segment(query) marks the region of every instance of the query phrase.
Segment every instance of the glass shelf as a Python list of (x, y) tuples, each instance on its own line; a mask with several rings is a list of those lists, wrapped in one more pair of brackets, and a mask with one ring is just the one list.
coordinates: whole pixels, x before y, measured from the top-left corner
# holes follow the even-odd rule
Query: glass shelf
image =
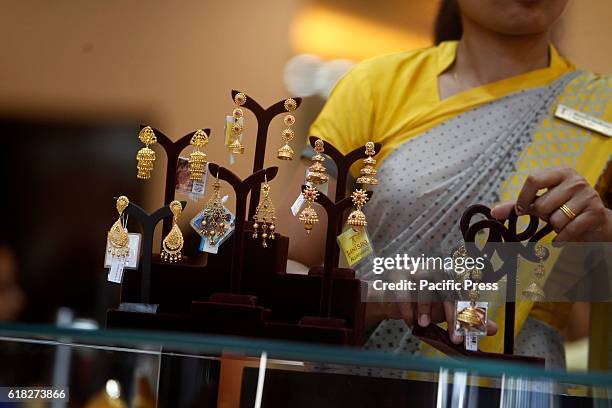
[[(604, 401), (607, 407), (612, 396), (612, 375), (608, 373), (572, 373), (547, 370), (530, 365), (475, 359), (438, 359), (380, 353), (351, 348), (234, 337), (121, 330), (83, 330), (44, 325), (0, 324), (1, 386), (69, 386), (72, 401), (83, 403), (112, 389), (113, 381), (120, 385), (124, 399), (134, 405), (135, 399), (146, 400), (143, 394), (159, 400), (159, 406), (190, 406), (196, 399), (199, 406), (254, 406), (255, 402), (261, 401), (261, 406), (341, 406), (367, 406), (375, 401), (378, 406), (401, 406), (404, 401), (420, 406), (451, 406), (496, 401), (495, 406), (563, 406), (577, 403), (590, 405)], [(26, 373), (33, 367), (39, 367), (36, 375)], [(280, 401), (291, 401), (290, 405), (282, 405)], [(91, 379), (84, 383), (83, 377)]]

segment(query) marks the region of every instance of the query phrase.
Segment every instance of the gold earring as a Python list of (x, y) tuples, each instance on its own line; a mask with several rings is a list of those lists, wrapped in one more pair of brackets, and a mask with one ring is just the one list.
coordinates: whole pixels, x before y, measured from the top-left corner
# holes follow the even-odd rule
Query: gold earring
[[(486, 316), (487, 302), (479, 302), (481, 293), (477, 290), (470, 290), (468, 294), (469, 302), (468, 306), (460, 307), (459, 303), (456, 304), (456, 318), (458, 325), (457, 329), (465, 332), (482, 331), (486, 331)], [(465, 265), (465, 259), (468, 255), (465, 244), (461, 243), (460, 247), (455, 250), (452, 255), (453, 261), (453, 265)], [(461, 276), (465, 275), (466, 280), (468, 278), (477, 283), (481, 281), (483, 276), (481, 268), (475, 267), (461, 273), (455, 272), (455, 274)], [(459, 263), (459, 257), (463, 259)], [(466, 342), (466, 347), (469, 345)]]
[(125, 223), (123, 219), (123, 211), (129, 206), (129, 199), (125, 196), (120, 196), (116, 202), (116, 206), (119, 216), (108, 232), (107, 237), (110, 244), (108, 250), (111, 256), (117, 258), (126, 258), (129, 254), (129, 238)]
[(181, 260), (182, 256), (181, 251), (184, 244), (184, 239), (181, 231), (177, 223), (178, 219), (182, 212), (182, 206), (180, 202), (175, 200), (170, 203), (170, 209), (173, 215), (173, 224), (171, 230), (163, 240), (161, 257), (163, 261), (173, 263)]
[[(287, 127), (281, 132), (281, 137), (284, 143), (284, 145), (279, 148), (277, 152), (277, 158), (284, 160), (293, 160), (294, 152), (289, 143), (295, 136), (295, 131), (291, 128), (295, 123), (295, 117), (291, 114), (287, 114), (284, 118), (284, 123)], [(284, 101), (284, 107), (287, 112), (291, 112), (297, 109), (297, 103), (292, 97)]]
[(137, 156), (137, 178), (142, 179), (148, 179), (151, 177), (151, 173), (153, 169), (153, 164), (156, 158), (155, 153), (149, 146), (154, 144), (158, 141), (153, 130), (149, 125), (140, 130), (138, 138), (145, 146), (138, 151)]
[(307, 202), (307, 207), (302, 210), (299, 216), (299, 221), (303, 223), (306, 231), (309, 235), (312, 229), (319, 221), (318, 215), (315, 210), (312, 206), (312, 204), (316, 199), (319, 193), (317, 189), (310, 186), (306, 186), (303, 191), (302, 194)]
[(522, 292), (524, 297), (529, 300), (534, 301), (540, 301), (544, 299), (545, 295), (544, 291), (537, 282), (539, 280), (544, 277), (545, 273), (545, 267), (543, 261), (546, 255), (546, 249), (540, 244), (536, 244), (534, 251), (536, 256), (538, 259), (538, 263), (535, 268), (534, 271), (535, 280)]
[(356, 189), (351, 195), (352, 201), (356, 208), (350, 213), (347, 219), (347, 224), (351, 226), (353, 230), (357, 232), (367, 225), (366, 215), (360, 210), (363, 206), (369, 199), (367, 194), (365, 190), (360, 189)]
[(244, 113), (241, 108), (246, 102), (247, 98), (245, 94), (240, 92), (236, 94), (234, 98), (234, 103), (238, 106), (233, 110), (232, 115), (234, 122), (230, 130), (230, 143), (228, 147), (232, 154), (240, 154), (244, 153), (244, 146), (241, 142), (241, 139), (244, 129), (243, 123), (244, 119)]
[(228, 232), (229, 225), (225, 223), (229, 221), (229, 216), (226, 212), (220, 194), (220, 182), (217, 173), (215, 181), (213, 184), (213, 194), (205, 206), (203, 218), (201, 222), (201, 235), (209, 240), (209, 244), (213, 246)]
[(207, 134), (203, 130), (199, 129), (194, 134), (191, 139), (190, 143), (195, 149), (190, 155), (188, 161), (188, 167), (190, 174), (190, 180), (195, 181), (201, 181), (206, 171), (207, 155), (199, 149), (207, 145), (209, 140)]
[(377, 185), (378, 181), (376, 178), (377, 171), (374, 166), (377, 161), (372, 157), (376, 154), (375, 149), (375, 144), (372, 142), (367, 142), (365, 146), (365, 153), (368, 157), (363, 160), (363, 166), (360, 171), (361, 176), (355, 181), (359, 184), (366, 185)]
[(326, 173), (326, 169), (323, 163), (325, 161), (325, 157), (322, 154), (324, 150), (324, 141), (318, 138), (315, 142), (315, 146), (314, 148), (317, 154), (311, 158), (312, 164), (308, 168), (308, 174), (306, 178), (306, 181), (316, 185), (323, 184), (327, 182), (329, 178)]
[(267, 248), (266, 238), (273, 240), (275, 239), (275, 208), (269, 195), (270, 191), (270, 187), (267, 181), (267, 176), (265, 176), (265, 180), (261, 188), (261, 194), (263, 198), (258, 205), (254, 217), (253, 216), (254, 222), (253, 226), (254, 230), (252, 237), (254, 239), (258, 239), (258, 228), (261, 228), (262, 247)]

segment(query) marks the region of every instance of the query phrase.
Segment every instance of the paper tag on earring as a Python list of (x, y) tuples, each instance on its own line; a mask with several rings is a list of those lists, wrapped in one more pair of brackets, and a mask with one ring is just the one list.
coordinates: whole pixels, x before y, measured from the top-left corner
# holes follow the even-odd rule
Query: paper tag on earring
[(107, 280), (114, 283), (122, 283), (123, 274), (125, 263), (124, 259), (117, 258), (113, 258), (108, 275)]
[(204, 218), (204, 210), (197, 214), (190, 222), (191, 227), (196, 231), (196, 233), (202, 237), (199, 248), (200, 251), (215, 254), (218, 252), (218, 248), (233, 234), (235, 227), (235, 215), (227, 209), (225, 209), (227, 227), (226, 232), (214, 245), (210, 244), (208, 237), (204, 235), (204, 231), (202, 227), (202, 221)]
[(477, 334), (473, 333), (468, 333), (465, 338), (465, 349), (469, 351), (478, 351), (478, 340), (479, 336)]
[(197, 181), (192, 181), (192, 185), (191, 192), (189, 196), (191, 200), (197, 202), (205, 195), (208, 176), (209, 172), (208, 167), (208, 163), (207, 163), (205, 172), (201, 180)]
[(304, 195), (300, 193), (296, 200), (291, 207), (291, 209), (293, 216), (297, 216), (299, 212), (303, 206), (305, 202), (305, 200)]
[[(128, 255), (124, 261), (124, 269), (137, 269), (139, 262), (140, 251), (141, 233), (128, 233), (129, 250)], [(104, 268), (112, 268), (112, 263), (115, 258), (111, 255), (110, 250), (110, 244), (107, 239), (107, 246), (105, 255)]]
[(373, 250), (366, 228), (361, 228), (360, 230), (356, 231), (351, 228), (349, 228), (337, 237), (338, 242), (345, 256), (349, 266), (355, 265), (361, 261), (373, 252)]
[(457, 301), (455, 304), (455, 312), (454, 333), (458, 336), (465, 336), (467, 339), (467, 335), (486, 336), (487, 314), (488, 306), (488, 302), (477, 302), (473, 303), (470, 301)]

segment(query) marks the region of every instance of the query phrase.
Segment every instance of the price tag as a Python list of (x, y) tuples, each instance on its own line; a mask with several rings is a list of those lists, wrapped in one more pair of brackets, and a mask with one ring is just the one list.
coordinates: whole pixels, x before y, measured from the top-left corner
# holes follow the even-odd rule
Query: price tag
[(338, 242), (348, 262), (349, 266), (352, 266), (358, 263), (372, 253), (373, 249), (369, 237), (365, 228), (355, 231), (351, 227), (337, 237)]
[(199, 201), (205, 194), (208, 176), (209, 172), (207, 163), (206, 171), (202, 178), (202, 180), (198, 181), (192, 181), (191, 191), (189, 194), (190, 199), (195, 202)]
[(109, 282), (118, 283), (122, 283), (123, 271), (124, 271), (125, 261), (122, 259), (117, 258), (113, 258), (107, 279)]
[(293, 216), (297, 216), (299, 212), (303, 206), (305, 202), (305, 198), (304, 198), (303, 194), (300, 193), (296, 200), (291, 207), (291, 209)]
[(468, 333), (465, 338), (465, 346), (466, 350), (471, 351), (478, 351), (478, 343), (479, 335), (475, 333)]

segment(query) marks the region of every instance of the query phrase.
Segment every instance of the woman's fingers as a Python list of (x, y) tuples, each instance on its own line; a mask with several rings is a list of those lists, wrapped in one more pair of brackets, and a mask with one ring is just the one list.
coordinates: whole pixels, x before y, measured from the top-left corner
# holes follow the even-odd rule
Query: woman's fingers
[(548, 221), (553, 227), (556, 232), (559, 233), (573, 220), (559, 208), (563, 205), (566, 205), (574, 214), (578, 215), (585, 211), (588, 205), (588, 199), (584, 196), (574, 196), (567, 201), (561, 204), (555, 209), (552, 212), (548, 219)]
[(576, 241), (578, 237), (584, 236), (588, 233), (598, 231), (604, 221), (602, 216), (595, 212), (587, 211), (580, 214), (574, 219), (570, 221), (565, 225), (554, 239), (553, 242), (557, 244), (560, 243)]
[(422, 327), (427, 327), (431, 322), (431, 303), (427, 302), (417, 302), (417, 310), (418, 324)]
[(487, 336), (491, 336), (496, 334), (498, 330), (498, 328), (497, 324), (493, 321), (489, 319), (487, 319)]
[(491, 216), (498, 220), (507, 220), (510, 215), (513, 210), (514, 212), (515, 205), (515, 201), (508, 201), (494, 206), (491, 210)]
[(443, 302), (444, 309), (446, 317), (447, 324), (447, 328), (451, 342), (456, 343), (454, 344), (459, 344), (463, 341), (463, 337), (455, 335), (454, 333), (455, 307), (454, 302)]
[(536, 171), (527, 177), (517, 198), (516, 207), (516, 213), (519, 215), (523, 215), (528, 213), (531, 205), (536, 199), (538, 191), (542, 189), (549, 189), (558, 185), (566, 178), (569, 176), (570, 169), (544, 169)]

